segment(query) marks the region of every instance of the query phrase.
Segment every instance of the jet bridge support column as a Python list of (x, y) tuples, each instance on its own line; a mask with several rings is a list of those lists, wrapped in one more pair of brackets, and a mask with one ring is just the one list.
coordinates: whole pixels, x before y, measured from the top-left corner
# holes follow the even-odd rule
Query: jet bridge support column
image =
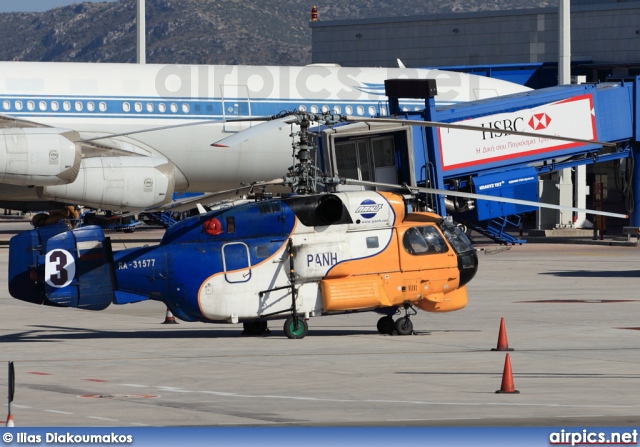
[(633, 94), (634, 95), (633, 102), (633, 140), (629, 165), (632, 169), (631, 182), (631, 192), (633, 197), (630, 202), (628, 212), (630, 216), (630, 226), (640, 227), (640, 166), (634, 166), (640, 159), (640, 76), (636, 76), (634, 81)]
[(630, 219), (630, 226), (635, 227), (640, 227), (640, 167), (635, 167), (635, 163), (640, 159), (640, 143), (635, 143), (632, 150), (632, 160), (635, 162), (631, 165), (634, 166), (632, 177), (632, 181), (633, 201), (632, 200), (633, 209), (629, 209)]
[[(437, 156), (440, 143), (437, 127), (427, 127), (425, 130), (426, 145), (425, 147), (427, 164), (431, 163), (434, 167), (431, 179), (433, 184), (425, 186), (439, 189), (444, 189), (443, 171), (440, 158)], [(433, 198), (436, 213), (442, 216), (446, 215), (445, 197), (442, 195), (437, 195)], [(434, 121), (435, 111), (435, 100), (430, 98), (424, 112), (424, 121)]]
[[(433, 121), (436, 112), (435, 107), (435, 97), (437, 93), (436, 79), (389, 79), (385, 81), (385, 93), (388, 97), (390, 113), (393, 115), (402, 115), (403, 113), (398, 102), (400, 98), (425, 98), (425, 106), (423, 117), (426, 121)], [(435, 150), (439, 147), (438, 129), (433, 126), (424, 128), (426, 142), (425, 147), (425, 164), (424, 169), (428, 170), (426, 178), (431, 180), (431, 184), (425, 185), (428, 187), (442, 189), (444, 185), (440, 157), (436, 156), (439, 151)], [(446, 212), (444, 196), (438, 195), (434, 198), (435, 212), (443, 216), (447, 213)], [(432, 171), (429, 165), (433, 166)], [(416, 169), (420, 169), (419, 165)]]

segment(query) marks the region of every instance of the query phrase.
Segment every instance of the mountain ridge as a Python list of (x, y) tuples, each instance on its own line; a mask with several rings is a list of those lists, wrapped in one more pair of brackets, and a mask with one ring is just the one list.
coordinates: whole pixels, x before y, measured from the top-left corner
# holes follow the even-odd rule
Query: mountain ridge
[[(286, 3), (278, 0), (155, 0), (146, 2), (146, 29), (147, 63), (184, 64), (307, 65), (311, 60), (311, 29), (309, 25), (311, 9), (316, 0), (291, 0)], [(0, 36), (5, 44), (0, 49), (0, 60), (88, 62), (136, 62), (136, 0), (119, 0), (114, 2), (81, 3), (37, 13), (0, 13)], [(319, 20), (357, 19), (496, 10), (523, 9), (557, 6), (557, 1), (549, 0), (432, 0), (420, 2), (400, 0), (389, 2), (378, 0), (352, 0), (348, 2), (329, 2), (318, 5)]]

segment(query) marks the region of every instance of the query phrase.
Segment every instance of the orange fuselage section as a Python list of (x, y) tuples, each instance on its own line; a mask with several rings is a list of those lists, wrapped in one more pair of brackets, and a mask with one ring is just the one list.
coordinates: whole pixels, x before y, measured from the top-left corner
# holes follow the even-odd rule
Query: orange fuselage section
[(389, 244), (382, 252), (373, 257), (343, 262), (335, 266), (320, 283), (325, 311), (337, 311), (394, 306), (399, 306), (408, 303), (427, 311), (435, 312), (452, 311), (464, 307), (467, 303), (466, 287), (459, 287), (460, 274), (457, 255), (442, 233), (437, 223), (443, 219), (432, 213), (411, 213), (406, 215), (402, 212), (395, 215), (404, 219), (396, 221)]

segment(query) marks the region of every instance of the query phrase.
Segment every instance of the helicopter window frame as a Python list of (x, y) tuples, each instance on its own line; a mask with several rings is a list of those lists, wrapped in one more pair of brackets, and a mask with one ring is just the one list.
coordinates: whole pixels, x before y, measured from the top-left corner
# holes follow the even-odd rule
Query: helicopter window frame
[(425, 226), (418, 226), (407, 228), (404, 233), (402, 246), (408, 254), (420, 256), (423, 255), (442, 254), (449, 251), (449, 247), (443, 235), (437, 230), (435, 226), (429, 225)]
[(336, 142), (334, 148), (336, 172), (340, 175), (349, 178), (366, 181), (375, 181), (373, 167), (372, 154), (369, 145), (369, 140), (364, 138), (344, 141)]
[(267, 244), (260, 244), (255, 247), (256, 256), (261, 259), (267, 258), (269, 255), (269, 245)]

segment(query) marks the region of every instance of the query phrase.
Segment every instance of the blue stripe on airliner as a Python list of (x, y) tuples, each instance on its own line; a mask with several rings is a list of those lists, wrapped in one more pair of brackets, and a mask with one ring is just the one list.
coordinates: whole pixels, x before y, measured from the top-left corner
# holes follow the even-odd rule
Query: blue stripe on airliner
[[(283, 111), (303, 108), (314, 113), (322, 111), (367, 116), (386, 113), (386, 101), (363, 100), (359, 101), (347, 100), (331, 101), (285, 100), (233, 98), (226, 99), (194, 98), (169, 98), (165, 99), (138, 97), (54, 96), (22, 95), (0, 95), (0, 113), (18, 117), (54, 117), (87, 118), (91, 117), (134, 118), (138, 117), (164, 119), (174, 119), (178, 117), (185, 119), (200, 119), (227, 118), (270, 115)], [(411, 101), (403, 105), (415, 110), (420, 110), (424, 107), (422, 102)]]

